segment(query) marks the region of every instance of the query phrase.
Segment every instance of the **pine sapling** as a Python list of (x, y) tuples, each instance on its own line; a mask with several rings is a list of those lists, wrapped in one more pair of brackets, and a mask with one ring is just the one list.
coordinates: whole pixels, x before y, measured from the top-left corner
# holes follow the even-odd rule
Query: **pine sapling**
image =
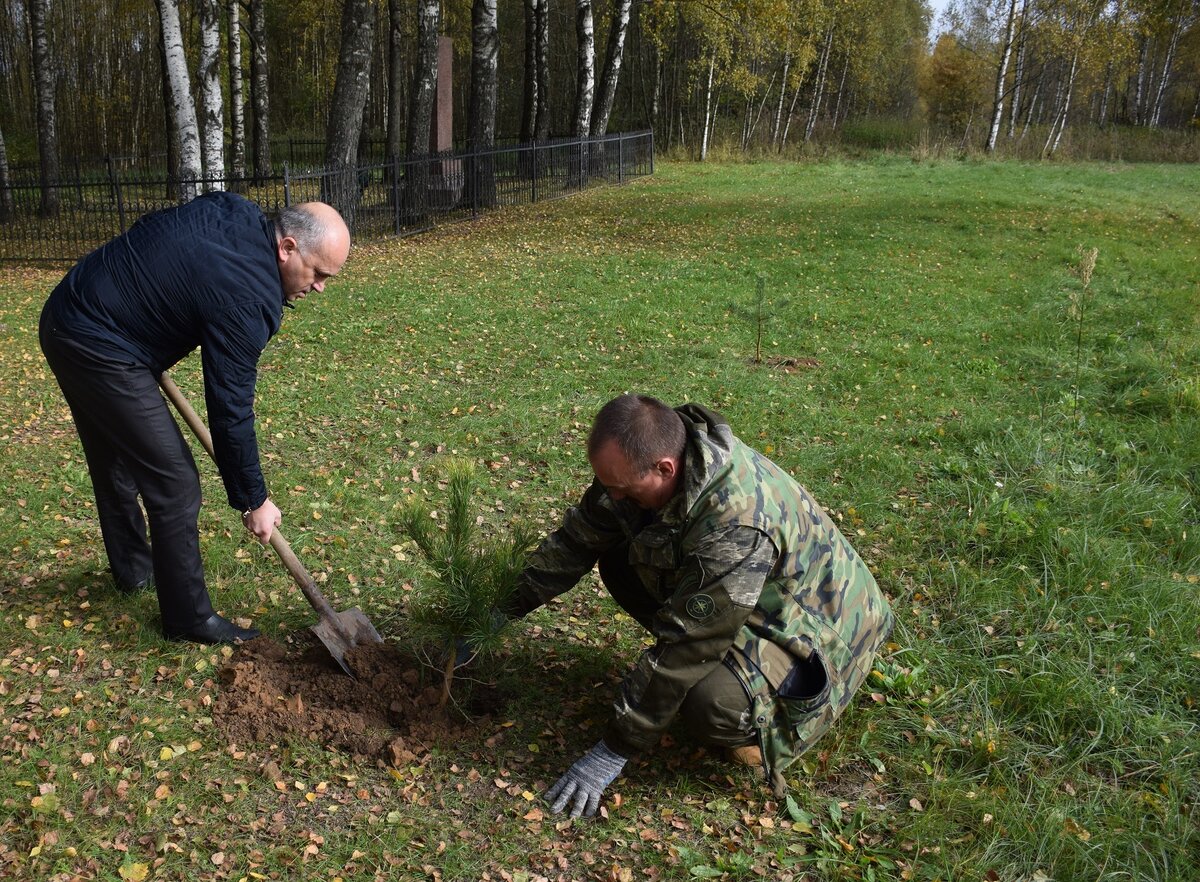
[(451, 694), (459, 646), (471, 646), (474, 655), (487, 655), (498, 647), (505, 619), (496, 613), (514, 593), (529, 549), (537, 535), (526, 526), (516, 525), (508, 535), (485, 540), (476, 535), (477, 517), (472, 513), (471, 498), (474, 482), (474, 465), (467, 461), (454, 459), (447, 465), (448, 495), (444, 528), (425, 504), (415, 500), (400, 511), (400, 526), (415, 542), (429, 576), (415, 581), (413, 596), (409, 605), (409, 620), (420, 637), (438, 646), (438, 656), (444, 657), (442, 692), (438, 707), (444, 708)]
[(763, 364), (762, 351), (763, 340), (770, 323), (776, 312), (786, 306), (790, 302), (786, 299), (772, 305), (767, 301), (765, 293), (766, 276), (760, 272), (756, 277), (756, 294), (753, 306), (748, 309), (731, 302), (728, 306), (729, 311), (744, 320), (753, 327), (755, 335), (755, 354), (753, 358), (753, 364)]

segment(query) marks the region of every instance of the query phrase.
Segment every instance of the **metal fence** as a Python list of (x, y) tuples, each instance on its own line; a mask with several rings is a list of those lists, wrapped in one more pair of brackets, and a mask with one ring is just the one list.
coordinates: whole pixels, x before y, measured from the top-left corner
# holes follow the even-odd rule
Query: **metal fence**
[[(653, 134), (646, 131), (583, 139), (566, 139), (503, 147), (481, 152), (458, 152), (369, 163), (341, 171), (284, 164), (281, 173), (264, 179), (226, 177), (210, 183), (246, 195), (270, 214), (291, 203), (320, 199), (341, 208), (358, 240), (423, 232), (437, 223), (473, 218), (490, 209), (558, 198), (595, 185), (625, 182), (654, 173)], [(0, 191), (0, 262), (71, 262), (124, 231), (143, 214), (179, 204), (206, 186), (204, 181), (171, 180), (166, 174), (133, 174), (111, 160), (101, 169), (77, 174), (52, 186), (58, 208), (49, 216), (42, 208), (43, 188), (32, 170), (10, 175), (9, 186)]]

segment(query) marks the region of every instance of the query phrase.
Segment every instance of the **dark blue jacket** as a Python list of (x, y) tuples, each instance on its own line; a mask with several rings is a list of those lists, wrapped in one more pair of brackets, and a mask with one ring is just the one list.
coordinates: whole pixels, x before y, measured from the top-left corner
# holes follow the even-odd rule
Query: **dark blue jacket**
[(258, 359), (270, 337), (279, 329), (284, 299), (276, 259), (274, 225), (256, 204), (231, 193), (210, 193), (182, 206), (143, 216), (130, 230), (83, 258), (53, 291), (47, 305), (57, 333), (84, 345), (101, 357), (144, 365), (156, 376), (200, 346), (208, 417), (218, 464), (230, 505), (241, 511), (259, 507), (268, 496), (259, 461), (253, 408)]

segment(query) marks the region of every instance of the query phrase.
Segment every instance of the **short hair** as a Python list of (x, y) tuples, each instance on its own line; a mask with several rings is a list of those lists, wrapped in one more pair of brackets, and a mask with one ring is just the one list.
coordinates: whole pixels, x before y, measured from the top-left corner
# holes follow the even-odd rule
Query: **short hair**
[(610, 441), (614, 441), (623, 455), (640, 474), (647, 472), (664, 456), (683, 460), (686, 443), (686, 431), (681, 417), (670, 407), (652, 396), (626, 393), (608, 402), (597, 414), (588, 438), (587, 449), (590, 457)]
[(279, 211), (275, 221), (276, 229), (280, 238), (293, 237), (300, 251), (310, 254), (321, 249), (330, 234), (329, 226), (308, 208), (307, 204), (301, 203), (285, 207)]

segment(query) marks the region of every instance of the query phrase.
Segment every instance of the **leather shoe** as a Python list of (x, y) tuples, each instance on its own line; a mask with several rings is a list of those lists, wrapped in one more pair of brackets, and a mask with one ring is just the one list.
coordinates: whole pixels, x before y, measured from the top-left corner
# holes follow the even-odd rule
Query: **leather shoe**
[(251, 640), (260, 636), (262, 632), (253, 628), (243, 628), (215, 613), (185, 632), (175, 634), (167, 633), (166, 638), (175, 641), (186, 641), (207, 644), (223, 644)]
[(133, 582), (126, 582), (114, 576), (113, 580), (116, 588), (121, 593), (125, 595), (132, 595), (140, 593), (145, 590), (153, 588), (154, 584), (153, 573)]
[(760, 748), (755, 744), (749, 744), (737, 747), (731, 747), (726, 749), (726, 757), (728, 761), (736, 764), (757, 767), (762, 765), (762, 754)]

